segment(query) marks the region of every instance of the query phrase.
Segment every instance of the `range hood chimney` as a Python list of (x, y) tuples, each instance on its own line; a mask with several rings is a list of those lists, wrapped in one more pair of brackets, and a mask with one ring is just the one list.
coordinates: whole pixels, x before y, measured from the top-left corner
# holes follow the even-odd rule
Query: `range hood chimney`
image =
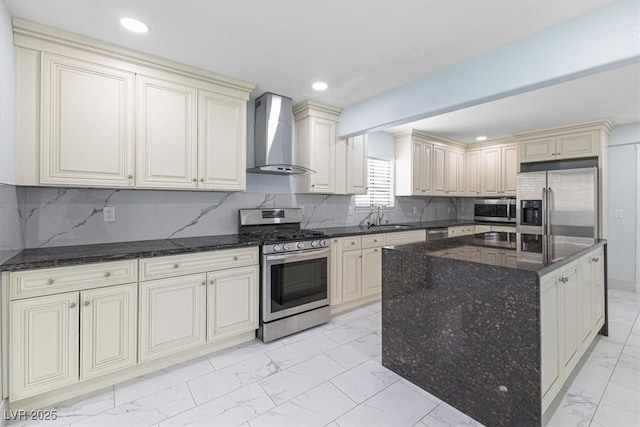
[(256, 167), (247, 170), (248, 173), (256, 173), (286, 175), (291, 175), (308, 173), (313, 171), (307, 168), (293, 164), (294, 145), (293, 140), (293, 125), (294, 119), (292, 109), (292, 99), (267, 92), (255, 99), (254, 157)]

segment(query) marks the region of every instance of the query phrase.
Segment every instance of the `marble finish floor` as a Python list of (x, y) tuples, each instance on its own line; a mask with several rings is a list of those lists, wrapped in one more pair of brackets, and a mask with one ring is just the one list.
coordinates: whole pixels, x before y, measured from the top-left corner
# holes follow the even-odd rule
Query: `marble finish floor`
[[(255, 341), (110, 387), (82, 398), (68, 401), (56, 407), (58, 419), (42, 425), (51, 426), (238, 426), (247, 427), (270, 426), (327, 426), (334, 427), (357, 426), (480, 426), (477, 422), (381, 366), (381, 305), (376, 303), (333, 318), (328, 324), (267, 344)], [(640, 295), (615, 290), (610, 292), (610, 337), (599, 337), (580, 363), (550, 412), (549, 426), (640, 426)], [(35, 423), (9, 422), (10, 427), (36, 425)]]

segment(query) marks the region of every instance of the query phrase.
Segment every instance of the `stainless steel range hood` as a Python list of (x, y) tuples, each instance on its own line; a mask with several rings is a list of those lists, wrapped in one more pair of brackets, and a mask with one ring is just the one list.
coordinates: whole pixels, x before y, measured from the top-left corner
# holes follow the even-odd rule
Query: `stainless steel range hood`
[(255, 168), (247, 169), (247, 173), (256, 173), (286, 175), (291, 175), (308, 173), (313, 171), (307, 168), (293, 164), (294, 147), (293, 140), (293, 124), (292, 99), (266, 92), (255, 100), (255, 119), (254, 148)]

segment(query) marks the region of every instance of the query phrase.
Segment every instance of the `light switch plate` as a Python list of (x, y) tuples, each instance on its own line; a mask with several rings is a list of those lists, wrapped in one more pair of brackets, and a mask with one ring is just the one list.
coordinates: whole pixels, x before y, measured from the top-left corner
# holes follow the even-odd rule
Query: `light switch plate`
[(348, 209), (348, 215), (351, 216), (353, 215), (353, 207), (349, 206)]
[(623, 217), (623, 213), (622, 209), (615, 209), (614, 213), (614, 217), (617, 219), (622, 219)]
[(114, 222), (115, 220), (115, 207), (109, 207), (105, 206), (104, 208), (103, 206), (103, 221), (106, 222)]

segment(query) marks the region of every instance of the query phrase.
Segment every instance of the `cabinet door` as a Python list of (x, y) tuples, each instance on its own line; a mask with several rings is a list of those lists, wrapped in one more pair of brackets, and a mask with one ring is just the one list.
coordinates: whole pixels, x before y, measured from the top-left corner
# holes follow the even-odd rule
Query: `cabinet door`
[(311, 174), (311, 187), (310, 191), (314, 193), (331, 193), (335, 192), (335, 169), (336, 147), (336, 122), (331, 120), (311, 117), (310, 122), (310, 168), (316, 172)]
[(78, 292), (67, 293), (15, 301), (9, 304), (10, 316), (10, 341), (9, 345), (10, 381), (10, 400), (14, 401), (45, 392), (78, 382), (79, 354), (79, 331)]
[(559, 279), (561, 303), (561, 341), (563, 345), (561, 349), (563, 368), (563, 372), (568, 374), (578, 362), (580, 354), (579, 353), (580, 344), (579, 329), (578, 290), (577, 267), (572, 267), (562, 271)]
[(540, 288), (540, 303), (541, 363), (541, 386), (542, 408), (543, 412), (550, 404), (561, 385), (561, 367), (560, 360), (559, 299), (557, 281), (557, 275), (542, 277)]
[(133, 175), (134, 149), (133, 120), (134, 78), (133, 74), (102, 65), (50, 54), (42, 53), (42, 86), (40, 182), (47, 185), (66, 185), (120, 187), (130, 187), (134, 186)]
[(331, 305), (339, 305), (342, 301), (342, 295), (343, 291), (342, 282), (342, 252), (340, 239), (331, 239), (331, 259), (330, 257), (331, 264), (330, 268), (331, 270)]
[(592, 277), (592, 256), (588, 255), (580, 260), (578, 275), (579, 284), (578, 289), (580, 300), (579, 330), (580, 336), (580, 346), (582, 351), (586, 350), (595, 334), (594, 329), (593, 306), (594, 308)]
[(356, 250), (352, 251), (344, 251), (342, 254), (342, 284), (343, 288), (342, 301), (343, 303), (360, 298), (362, 295), (362, 277), (361, 273), (362, 269), (362, 255), (360, 250)]
[(382, 284), (382, 248), (369, 248), (362, 250), (362, 296), (374, 295), (381, 292)]
[(207, 338), (209, 342), (222, 339), (237, 334), (252, 331), (258, 328), (258, 282), (259, 266), (238, 268), (216, 271), (207, 274)]
[(532, 139), (519, 142), (520, 159), (521, 163), (542, 161), (549, 160), (553, 160), (555, 157), (556, 137), (552, 136), (553, 137), (547, 137)]
[(215, 190), (245, 191), (246, 163), (246, 101), (236, 98), (198, 89), (198, 187)]
[(186, 276), (149, 281), (140, 283), (139, 299), (140, 313), (139, 342), (139, 358), (141, 362), (179, 352), (205, 344), (206, 312), (206, 274), (195, 274)]
[(135, 365), (137, 352), (137, 283), (107, 287), (81, 292), (80, 297), (81, 305), (81, 361), (80, 379), (85, 380), (109, 373), (124, 368)]
[(594, 253), (592, 260), (592, 274), (591, 272), (593, 291), (593, 307), (594, 333), (597, 333), (604, 323), (605, 303), (605, 287), (604, 289), (605, 278), (604, 269), (605, 265), (604, 250), (601, 248)]
[(447, 171), (446, 163), (446, 149), (444, 146), (434, 145), (433, 148), (433, 161), (432, 165), (433, 171), (433, 194), (440, 195), (445, 195), (447, 190), (446, 185), (446, 169)]
[(517, 188), (518, 158), (518, 149), (517, 145), (511, 145), (500, 148), (502, 156), (501, 160), (501, 188), (502, 194), (515, 196)]
[(412, 190), (414, 195), (419, 195), (426, 192), (423, 187), (422, 179), (423, 169), (423, 144), (419, 142), (413, 142), (412, 147)]
[(472, 196), (479, 195), (481, 190), (480, 187), (480, 171), (481, 151), (468, 151), (466, 154), (465, 169), (466, 187), (465, 189), (467, 194)]
[(347, 153), (347, 165), (346, 169), (347, 179), (347, 194), (367, 194), (368, 184), (368, 172), (367, 149), (367, 138), (366, 134), (347, 139), (346, 145)]
[(594, 157), (598, 156), (598, 144), (597, 131), (587, 131), (589, 132), (584, 132), (561, 135), (556, 138), (556, 159), (580, 158), (585, 157)]
[(196, 112), (197, 104), (197, 90), (190, 86), (145, 76), (138, 76), (137, 81), (138, 88), (137, 137), (138, 156), (136, 174), (138, 187), (155, 188), (197, 188), (197, 117)]
[(417, 163), (419, 184), (416, 193), (418, 195), (432, 194), (433, 190), (433, 145), (426, 143), (419, 143), (420, 149), (418, 164)]
[(500, 178), (501, 152), (499, 147), (494, 148), (489, 148), (482, 151), (482, 162), (481, 175), (482, 179), (481, 188), (482, 195), (500, 195)]
[(445, 194), (458, 194), (459, 190), (459, 184), (458, 180), (459, 170), (459, 166), (461, 154), (459, 151), (447, 148), (445, 152)]

